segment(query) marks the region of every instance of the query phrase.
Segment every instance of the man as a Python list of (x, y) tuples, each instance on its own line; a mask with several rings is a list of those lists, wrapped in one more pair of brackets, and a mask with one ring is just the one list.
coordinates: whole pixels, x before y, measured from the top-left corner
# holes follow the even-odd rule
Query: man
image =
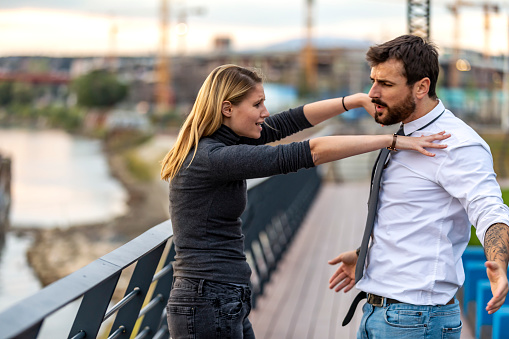
[(509, 257), (509, 209), (502, 201), (500, 189), (493, 170), (492, 157), (488, 146), (480, 136), (448, 110), (437, 97), (435, 89), (439, 71), (438, 54), (433, 45), (416, 36), (404, 35), (393, 40), (370, 48), (366, 55), (371, 67), (372, 87), (368, 95), (374, 107), (373, 116), (378, 123), (385, 125), (402, 123), (404, 134), (414, 137), (445, 131), (451, 134), (445, 149), (436, 149), (436, 157), (422, 157), (415, 152), (403, 151), (391, 153), (383, 171), (378, 194), (378, 201), (371, 241), (365, 264), (359, 265), (362, 276), (358, 282), (354, 280), (358, 251), (345, 252), (328, 263), (340, 265), (330, 280), (330, 289), (350, 291), (355, 283), (358, 289), (367, 293), (368, 301), (363, 308), (364, 316), (356, 338), (441, 338), (444, 332), (451, 338), (459, 338), (461, 330), (460, 309), (455, 294), (464, 281), (464, 275), (461, 258), (469, 240), (471, 223), (476, 227), (476, 233), (484, 247), (487, 260), (485, 264), (493, 295), (485, 308), (491, 315), (502, 306), (508, 292), (507, 268)]

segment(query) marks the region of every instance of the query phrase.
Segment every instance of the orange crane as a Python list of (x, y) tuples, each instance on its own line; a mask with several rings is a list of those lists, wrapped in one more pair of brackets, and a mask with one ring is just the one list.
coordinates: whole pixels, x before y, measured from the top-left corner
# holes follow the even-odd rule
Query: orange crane
[(171, 83), (170, 62), (167, 49), (168, 49), (169, 37), (168, 33), (169, 27), (169, 0), (161, 0), (160, 15), (160, 38), (158, 52), (157, 56), (156, 73), (155, 96), (156, 96), (156, 111), (159, 113), (167, 112), (171, 107), (173, 102), (172, 97)]
[(313, 15), (313, 4), (314, 0), (306, 0), (306, 43), (302, 51), (306, 87), (313, 92), (316, 88), (317, 77), (316, 70), (316, 58), (314, 49), (312, 43), (312, 33), (313, 23), (312, 19)]
[(116, 61), (117, 53), (116, 46), (118, 31), (118, 27), (112, 15), (111, 21), (111, 25), (109, 31), (109, 47), (107, 59), (107, 63), (110, 70), (114, 71), (116, 66)]
[(454, 19), (454, 33), (453, 39), (454, 43), (453, 50), (453, 55), (450, 62), (449, 79), (449, 87), (459, 87), (459, 73), (455, 66), (459, 58), (459, 52), (460, 48), (459, 44), (460, 36), (460, 22), (459, 9), (462, 7), (475, 7), (480, 5), (483, 9), (484, 13), (484, 46), (483, 53), (486, 59), (488, 58), (490, 50), (490, 45), (489, 41), (490, 33), (490, 13), (499, 13), (499, 5), (486, 1), (482, 3), (477, 3), (461, 0), (456, 0), (453, 4), (449, 4), (447, 7), (453, 15)]

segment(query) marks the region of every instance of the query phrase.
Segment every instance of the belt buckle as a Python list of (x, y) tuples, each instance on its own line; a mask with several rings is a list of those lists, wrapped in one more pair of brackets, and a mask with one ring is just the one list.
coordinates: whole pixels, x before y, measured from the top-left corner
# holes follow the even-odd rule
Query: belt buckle
[(384, 305), (384, 300), (385, 298), (383, 297), (371, 294), (368, 294), (368, 303), (376, 307), (383, 307)]

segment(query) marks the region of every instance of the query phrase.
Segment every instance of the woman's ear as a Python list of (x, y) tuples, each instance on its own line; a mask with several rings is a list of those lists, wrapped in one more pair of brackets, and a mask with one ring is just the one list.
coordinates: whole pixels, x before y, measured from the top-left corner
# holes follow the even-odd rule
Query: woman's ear
[(222, 104), (221, 110), (222, 114), (226, 117), (231, 117), (232, 106), (231, 102), (227, 101), (224, 101)]

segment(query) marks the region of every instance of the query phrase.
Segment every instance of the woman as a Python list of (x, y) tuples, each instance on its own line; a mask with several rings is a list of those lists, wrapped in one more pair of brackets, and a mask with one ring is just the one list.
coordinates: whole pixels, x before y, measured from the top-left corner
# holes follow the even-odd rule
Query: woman
[(329, 136), (285, 145), (269, 146), (263, 144), (280, 139), (344, 112), (347, 107), (365, 107), (372, 110), (373, 106), (366, 94), (358, 94), (347, 97), (316, 102), (271, 116), (264, 105), (265, 97), (261, 78), (253, 71), (234, 65), (224, 65), (213, 70), (202, 86), (190, 114), (184, 123), (174, 146), (164, 158), (161, 173), (162, 178), (170, 182), (170, 203), (176, 253), (174, 265), (174, 280), (167, 308), (169, 328), (172, 338), (254, 338), (254, 332), (247, 317), (251, 309), (249, 288), (251, 269), (246, 261), (240, 217), (246, 206), (247, 189), (245, 179), (263, 177), (296, 171), (346, 157), (387, 147), (416, 150), (428, 156), (434, 156), (422, 147), (443, 148), (447, 146), (431, 142), (448, 138), (444, 133), (418, 138), (383, 136)]

